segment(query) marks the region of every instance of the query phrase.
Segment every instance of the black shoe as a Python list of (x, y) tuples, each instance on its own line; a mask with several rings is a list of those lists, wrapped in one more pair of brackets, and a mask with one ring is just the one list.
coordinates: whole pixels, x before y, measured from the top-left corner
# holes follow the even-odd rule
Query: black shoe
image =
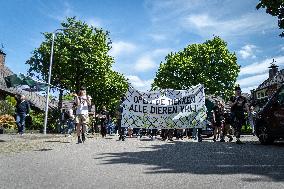
[(85, 136), (84, 132), (83, 134), (82, 132), (82, 142), (84, 143), (86, 139)]
[(233, 137), (230, 137), (229, 140), (229, 142), (232, 142), (233, 141)]
[(81, 137), (80, 139), (79, 137), (78, 142), (77, 144), (82, 143)]
[(221, 139), (220, 142), (225, 142), (225, 140), (223, 139)]
[(245, 144), (239, 140), (238, 141), (237, 139), (236, 144)]
[(213, 138), (213, 142), (216, 142), (216, 140), (217, 139)]

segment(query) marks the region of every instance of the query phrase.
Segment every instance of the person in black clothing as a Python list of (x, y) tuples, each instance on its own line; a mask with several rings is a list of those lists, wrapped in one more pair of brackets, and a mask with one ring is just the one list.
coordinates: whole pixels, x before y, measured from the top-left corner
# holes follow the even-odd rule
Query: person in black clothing
[(222, 123), (224, 116), (224, 109), (220, 101), (218, 101), (217, 99), (216, 104), (213, 108), (213, 120), (214, 132), (214, 136), (213, 141), (216, 142), (217, 136), (216, 138), (217, 133), (219, 137), (219, 134), (220, 136)]
[(230, 99), (231, 115), (231, 117), (232, 125), (235, 131), (236, 141), (237, 144), (242, 144), (242, 142), (240, 140), (241, 129), (243, 124), (245, 123), (245, 116), (244, 112), (246, 111), (249, 112), (249, 107), (248, 109), (247, 101), (245, 97), (241, 95), (241, 88), (239, 87), (235, 87), (235, 96), (232, 96)]
[(23, 95), (15, 95), (17, 96), (15, 98), (17, 102), (15, 110), (16, 123), (18, 128), (18, 133), (22, 135), (24, 133), (25, 127), (25, 120), (27, 115), (29, 114), (30, 110), (30, 106), (29, 102), (25, 100), (25, 96)]
[(121, 127), (121, 123), (123, 110), (124, 106), (123, 102), (125, 101), (125, 97), (123, 95), (120, 100), (120, 103), (117, 110), (117, 125), (118, 129), (119, 139), (120, 140), (124, 141), (125, 139), (124, 131), (124, 127)]
[(103, 105), (102, 110), (99, 115), (99, 118), (101, 122), (101, 133), (102, 137), (105, 137), (107, 132), (107, 123), (108, 125), (110, 118), (108, 110), (107, 112), (105, 105), (104, 107)]

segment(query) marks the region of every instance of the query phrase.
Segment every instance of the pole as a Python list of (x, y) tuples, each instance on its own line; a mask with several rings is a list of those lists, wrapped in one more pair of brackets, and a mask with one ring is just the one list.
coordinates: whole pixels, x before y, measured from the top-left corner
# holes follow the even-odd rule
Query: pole
[(52, 35), (51, 53), (50, 58), (49, 72), (48, 77), (47, 95), (46, 98), (45, 112), (44, 127), (43, 134), (46, 134), (47, 122), (48, 113), (49, 97), (50, 90), (51, 74), (52, 68), (53, 54), (54, 42), (55, 36), (55, 32), (53, 32)]

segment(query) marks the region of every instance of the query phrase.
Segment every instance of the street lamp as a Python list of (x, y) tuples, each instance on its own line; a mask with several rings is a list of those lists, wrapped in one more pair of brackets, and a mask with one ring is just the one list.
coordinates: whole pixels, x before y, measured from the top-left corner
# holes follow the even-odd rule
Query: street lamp
[(50, 58), (49, 71), (48, 76), (48, 80), (47, 93), (46, 100), (45, 111), (44, 128), (43, 133), (46, 134), (47, 123), (48, 113), (49, 97), (50, 89), (51, 75), (53, 59), (54, 44), (55, 36), (57, 32), (58, 31), (63, 30), (61, 31), (66, 30), (71, 30), (67, 28), (68, 29), (56, 29), (52, 34), (51, 52)]

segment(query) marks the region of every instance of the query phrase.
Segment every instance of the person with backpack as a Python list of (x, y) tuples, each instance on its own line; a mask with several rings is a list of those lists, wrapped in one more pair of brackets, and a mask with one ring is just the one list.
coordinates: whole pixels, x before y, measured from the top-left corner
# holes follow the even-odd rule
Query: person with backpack
[[(85, 136), (86, 126), (88, 124), (89, 120), (88, 112), (89, 108), (88, 108), (91, 104), (91, 97), (86, 94), (86, 89), (82, 87), (77, 95), (76, 93), (75, 96), (74, 102), (76, 106), (76, 113), (75, 117), (76, 129), (78, 140), (78, 144), (84, 142), (86, 138)], [(82, 140), (80, 136), (80, 135), (82, 135)]]

